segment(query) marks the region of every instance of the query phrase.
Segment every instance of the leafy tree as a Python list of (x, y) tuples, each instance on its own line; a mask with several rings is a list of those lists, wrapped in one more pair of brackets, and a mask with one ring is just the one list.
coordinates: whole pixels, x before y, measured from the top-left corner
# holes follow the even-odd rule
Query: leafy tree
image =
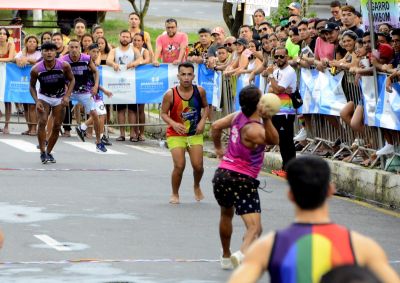
[(142, 7), (138, 7), (137, 2), (141, 2), (143, 1), (129, 0), (128, 0), (131, 4), (135, 12), (139, 14), (140, 19), (141, 23), (140, 26), (141, 30), (144, 30), (144, 18), (146, 15), (150, 4), (150, 0), (142, 0), (146, 2), (144, 2), (143, 9)]

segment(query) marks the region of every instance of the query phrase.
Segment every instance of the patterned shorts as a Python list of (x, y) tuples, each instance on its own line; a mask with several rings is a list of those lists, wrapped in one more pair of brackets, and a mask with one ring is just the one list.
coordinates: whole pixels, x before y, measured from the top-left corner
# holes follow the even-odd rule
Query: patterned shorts
[(242, 215), (252, 213), (261, 213), (260, 201), (258, 191), (259, 181), (249, 176), (226, 169), (218, 168), (215, 173), (214, 177), (212, 181), (213, 185), (214, 195), (219, 205), (226, 208), (235, 207), (235, 213), (238, 215)]

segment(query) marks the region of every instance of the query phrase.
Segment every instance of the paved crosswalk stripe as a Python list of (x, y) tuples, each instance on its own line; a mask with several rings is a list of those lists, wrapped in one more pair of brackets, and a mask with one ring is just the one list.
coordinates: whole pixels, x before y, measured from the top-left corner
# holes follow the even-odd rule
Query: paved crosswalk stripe
[(71, 251), (71, 249), (47, 235), (43, 234), (39, 235), (33, 235), (37, 238), (58, 251)]
[(94, 153), (100, 154), (117, 155), (126, 155), (126, 153), (120, 152), (113, 150), (108, 147), (107, 150), (107, 152), (97, 152), (96, 147), (94, 143), (80, 142), (72, 142), (64, 141), (63, 143), (71, 145), (87, 151)]
[(171, 155), (170, 153), (166, 151), (156, 150), (152, 147), (139, 146), (129, 145), (125, 145), (128, 147), (148, 153), (153, 154), (154, 154), (162, 156), (170, 157)]
[(38, 148), (37, 150), (37, 145), (23, 140), (15, 139), (0, 139), (0, 142), (9, 145), (18, 149), (25, 152), (32, 153), (36, 153), (40, 152)]

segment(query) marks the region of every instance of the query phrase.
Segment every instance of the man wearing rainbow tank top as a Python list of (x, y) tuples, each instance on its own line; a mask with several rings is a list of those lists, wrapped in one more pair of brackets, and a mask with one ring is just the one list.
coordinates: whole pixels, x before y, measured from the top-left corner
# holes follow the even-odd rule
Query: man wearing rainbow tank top
[(264, 270), (268, 270), (272, 283), (318, 283), (323, 275), (335, 267), (346, 265), (355, 265), (364, 266), (371, 270), (383, 283), (400, 283), (399, 277), (389, 264), (384, 251), (374, 240), (330, 221), (327, 199), (335, 193), (335, 187), (330, 181), (330, 169), (328, 164), (321, 158), (309, 156), (304, 156), (290, 161), (287, 167), (287, 177), (290, 188), (288, 195), (289, 200), (295, 204), (295, 222), (285, 229), (270, 233), (256, 241), (249, 249), (241, 266), (230, 278), (229, 283), (247, 283), (256, 282), (262, 275)]
[[(241, 111), (229, 115), (216, 121), (212, 124), (212, 133), (216, 154), (221, 160), (213, 180), (214, 195), (221, 209), (219, 230), (223, 253), (220, 259), (221, 269), (230, 269), (238, 266), (243, 258), (243, 254), (252, 242), (261, 235), (261, 209), (258, 191), (259, 182), (257, 178), (262, 166), (264, 158), (265, 144), (279, 144), (279, 135), (272, 123), (272, 119), (259, 105), (259, 101), (262, 95), (261, 91), (253, 84), (242, 89), (239, 94), (239, 103), (241, 107)], [(246, 227), (246, 232), (239, 250), (231, 254), (230, 243), (233, 228), (232, 223), (234, 212), (241, 217)], [(228, 146), (225, 152), (222, 146), (221, 138), (223, 129), (231, 128)]]
[(174, 167), (171, 178), (172, 190), (172, 194), (169, 202), (172, 204), (179, 204), (179, 190), (185, 165), (185, 152), (188, 151), (193, 169), (195, 199), (199, 201), (204, 198), (200, 186), (200, 182), (204, 172), (203, 163), (203, 133), (209, 110), (205, 90), (199, 86), (193, 85), (194, 73), (194, 67), (192, 63), (187, 62), (179, 64), (178, 69), (178, 73), (179, 85), (167, 91), (163, 98), (161, 109), (161, 116), (168, 126), (166, 134), (168, 147), (171, 151)]

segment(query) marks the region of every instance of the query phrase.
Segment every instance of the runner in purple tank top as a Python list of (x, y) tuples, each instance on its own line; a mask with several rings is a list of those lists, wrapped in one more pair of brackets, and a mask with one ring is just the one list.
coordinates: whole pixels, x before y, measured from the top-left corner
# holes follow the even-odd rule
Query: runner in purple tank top
[[(233, 113), (213, 123), (212, 128), (212, 135), (216, 153), (221, 161), (213, 179), (214, 195), (221, 209), (221, 215), (219, 229), (223, 253), (220, 261), (222, 269), (230, 269), (239, 265), (243, 258), (243, 254), (251, 243), (261, 235), (261, 220), (260, 216), (261, 210), (258, 189), (259, 182), (257, 178), (263, 163), (265, 144), (279, 144), (279, 135), (272, 123), (270, 116), (261, 109), (258, 104), (262, 94), (256, 86), (249, 86), (242, 89), (239, 95), (239, 101), (241, 108), (240, 112)], [(232, 221), (234, 212), (242, 218), (247, 230), (243, 238), (243, 242), (239, 250), (231, 255), (230, 244), (232, 232)], [(227, 149), (225, 153), (221, 141), (222, 130), (230, 127), (230, 135)]]
[[(43, 60), (33, 66), (30, 75), (30, 92), (36, 104), (36, 109), (38, 117), (38, 137), (40, 152), (40, 157), (43, 164), (56, 162), (51, 152), (58, 138), (61, 126), (65, 113), (65, 107), (68, 106), (70, 97), (75, 84), (75, 79), (69, 64), (56, 58), (56, 45), (52, 43), (46, 43), (41, 46)], [(54, 121), (48, 142), (47, 149), (45, 144), (46, 138), (46, 125), (51, 110)], [(36, 89), (36, 82), (39, 81), (40, 84), (39, 93)], [(68, 85), (66, 90), (66, 85)]]

